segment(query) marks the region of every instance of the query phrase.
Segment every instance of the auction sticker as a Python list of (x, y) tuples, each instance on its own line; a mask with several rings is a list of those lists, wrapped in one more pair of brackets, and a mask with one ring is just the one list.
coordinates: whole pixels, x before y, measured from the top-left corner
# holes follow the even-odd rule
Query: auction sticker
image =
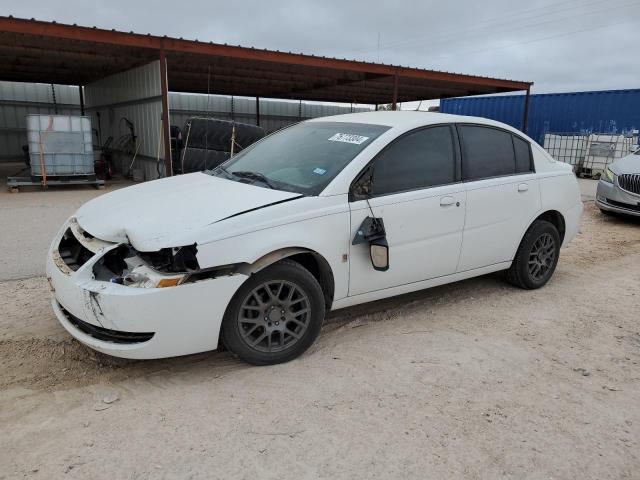
[(353, 134), (341, 133), (337, 133), (328, 139), (329, 141), (333, 141), (347, 143), (360, 145), (369, 139), (369, 137)]

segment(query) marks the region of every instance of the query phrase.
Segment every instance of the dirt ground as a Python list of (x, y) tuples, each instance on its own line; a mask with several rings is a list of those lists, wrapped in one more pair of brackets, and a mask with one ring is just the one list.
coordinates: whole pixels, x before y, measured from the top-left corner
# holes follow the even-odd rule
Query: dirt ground
[(132, 184), (125, 181), (110, 181), (104, 190), (99, 190), (90, 186), (71, 186), (51, 188), (44, 194), (39, 187), (25, 187), (16, 195), (3, 190), (7, 180), (2, 176), (8, 171), (11, 175), (21, 168), (20, 164), (16, 164), (10, 169), (0, 161), (0, 223), (1, 227), (0, 246), (0, 281), (18, 279), (44, 275), (46, 251), (52, 238), (67, 218), (81, 205), (96, 196)]
[(67, 336), (50, 311), (48, 292), (43, 277), (0, 282), (0, 478), (143, 479), (159, 478), (230, 479), (358, 479), (387, 478), (640, 479), (640, 222), (603, 216), (588, 199), (579, 237), (562, 251), (556, 275), (546, 287), (537, 291), (518, 290), (492, 275), (333, 313), (315, 345), (302, 358), (284, 365), (258, 368), (245, 365), (223, 351), (165, 360), (139, 362), (113, 359), (90, 351)]

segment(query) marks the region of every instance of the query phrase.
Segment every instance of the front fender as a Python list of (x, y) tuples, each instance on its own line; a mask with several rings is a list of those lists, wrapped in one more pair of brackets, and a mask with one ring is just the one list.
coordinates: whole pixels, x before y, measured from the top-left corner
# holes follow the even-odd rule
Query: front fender
[(255, 272), (283, 258), (308, 251), (318, 254), (326, 260), (332, 271), (335, 285), (334, 299), (347, 297), (348, 287), (348, 257), (350, 238), (350, 216), (348, 211), (344, 211), (293, 222), (219, 240), (214, 242), (198, 245), (198, 263), (203, 268), (236, 264), (246, 264), (243, 268)]

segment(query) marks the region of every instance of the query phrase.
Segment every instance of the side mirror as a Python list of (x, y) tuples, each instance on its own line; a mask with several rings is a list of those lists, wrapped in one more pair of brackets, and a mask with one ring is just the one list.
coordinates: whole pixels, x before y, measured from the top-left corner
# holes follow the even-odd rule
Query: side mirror
[(385, 237), (372, 241), (369, 246), (370, 252), (370, 256), (373, 268), (378, 271), (387, 271), (389, 268), (389, 248), (388, 243)]
[(357, 231), (351, 245), (356, 245), (368, 242), (369, 246), (370, 257), (373, 268), (378, 271), (387, 271), (389, 268), (389, 246), (386, 238), (386, 234), (382, 218), (366, 217)]

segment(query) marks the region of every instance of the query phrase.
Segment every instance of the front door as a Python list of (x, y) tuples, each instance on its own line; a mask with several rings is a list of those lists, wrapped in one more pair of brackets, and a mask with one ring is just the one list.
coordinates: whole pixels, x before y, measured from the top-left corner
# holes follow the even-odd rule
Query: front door
[(354, 199), (350, 204), (352, 239), (366, 216), (374, 216), (383, 220), (389, 247), (389, 270), (376, 272), (371, 263), (368, 243), (352, 245), (350, 251), (350, 271), (349, 296), (403, 285), (455, 273), (459, 258), (465, 215), (466, 192), (463, 185), (459, 181), (458, 156), (452, 128), (446, 125), (423, 128), (404, 134), (389, 145), (372, 162), (373, 169), (371, 187), (372, 196), (368, 199)]

